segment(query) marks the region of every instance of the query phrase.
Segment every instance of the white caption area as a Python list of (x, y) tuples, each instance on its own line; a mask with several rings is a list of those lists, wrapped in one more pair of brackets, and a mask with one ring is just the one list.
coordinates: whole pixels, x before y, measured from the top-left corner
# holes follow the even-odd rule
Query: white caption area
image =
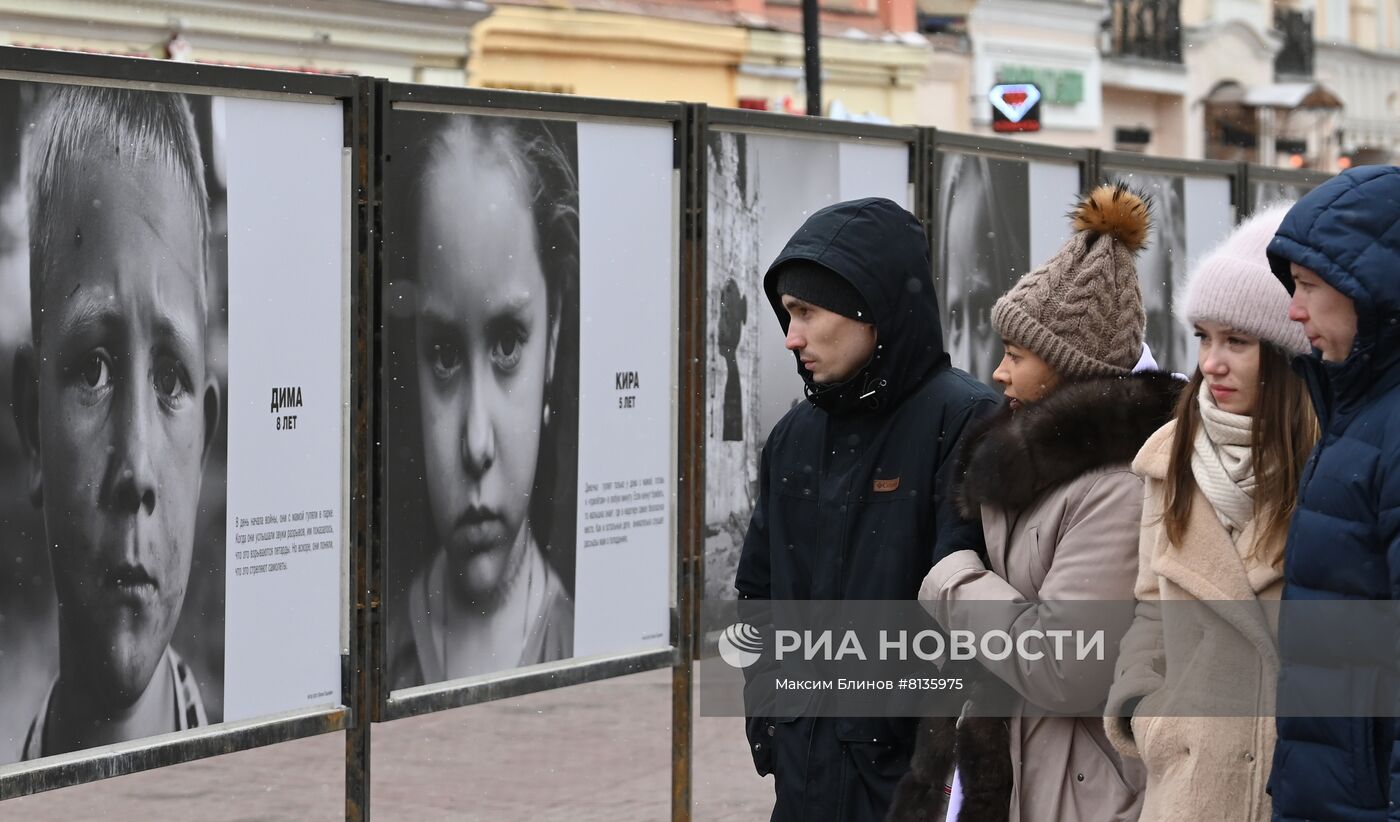
[(229, 251), (229, 435), (225, 679), (227, 720), (237, 720), (341, 701), (339, 654), (342, 560), (346, 548), (341, 516), (346, 431), (342, 410), (344, 373), (342, 308), (345, 295), (343, 203), (347, 195), (342, 158), (343, 120), (340, 106), (232, 98), (226, 102)]
[(579, 506), (574, 649), (576, 658), (668, 647), (674, 500), (673, 383), (676, 365), (675, 270), (675, 213), (672, 163), (673, 141), (671, 125), (578, 124), (580, 193)]

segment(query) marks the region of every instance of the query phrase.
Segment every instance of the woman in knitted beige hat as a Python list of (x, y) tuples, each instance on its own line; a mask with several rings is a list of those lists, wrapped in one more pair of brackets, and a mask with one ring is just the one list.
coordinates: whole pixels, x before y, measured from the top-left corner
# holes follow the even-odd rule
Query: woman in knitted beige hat
[[(1004, 408), (965, 440), (957, 500), (966, 517), (980, 516), (988, 552), (957, 551), (933, 566), (918, 596), (945, 630), (1006, 631), (1019, 650), (1000, 661), (978, 657), (988, 679), (970, 698), (962, 719), (926, 718), (910, 773), (897, 799), (894, 820), (943, 819), (955, 784), (962, 799), (958, 822), (993, 820), (1114, 822), (1137, 819), (1143, 775), (1139, 763), (1123, 760), (1108, 743), (1099, 713), (1114, 674), (1111, 662), (1060, 656), (1043, 639), (1083, 627), (1064, 601), (1132, 601), (1143, 484), (1130, 470), (1131, 460), (1148, 436), (1169, 419), (1180, 382), (1161, 372), (1132, 373), (1142, 351), (1145, 318), (1134, 255), (1145, 244), (1150, 227), (1148, 203), (1124, 187), (1102, 186), (1081, 201), (1072, 214), (1073, 235), (1052, 259), (1024, 276), (996, 303), (991, 317), (1006, 350), (993, 378), (1004, 387)], [(1115, 649), (1128, 615), (1106, 643)]]
[(1132, 466), (1146, 484), (1136, 593), (1139, 603), (1133, 624), (1122, 642), (1117, 677), (1107, 706), (1109, 738), (1121, 753), (1142, 758), (1148, 777), (1142, 820), (1208, 819), (1269, 820), (1272, 807), (1265, 791), (1275, 739), (1274, 702), (1277, 673), (1277, 604), (1283, 587), (1283, 550), (1303, 466), (1316, 438), (1316, 424), (1303, 379), (1291, 371), (1290, 359), (1310, 349), (1301, 325), (1288, 319), (1289, 294), (1270, 270), (1265, 250), (1289, 208), (1285, 203), (1246, 222), (1195, 268), (1179, 315), (1200, 341), (1198, 367), (1171, 420), (1147, 441)]

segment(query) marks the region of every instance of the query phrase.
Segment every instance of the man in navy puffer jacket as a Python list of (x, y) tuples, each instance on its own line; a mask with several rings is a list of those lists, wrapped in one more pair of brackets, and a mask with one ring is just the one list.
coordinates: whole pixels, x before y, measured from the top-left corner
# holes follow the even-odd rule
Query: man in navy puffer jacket
[[(1289, 317), (1302, 323), (1314, 350), (1296, 363), (1308, 381), (1322, 434), (1305, 470), (1286, 549), (1284, 600), (1307, 604), (1285, 604), (1280, 626), (1280, 707), (1270, 786), (1276, 820), (1400, 820), (1400, 727), (1391, 709), (1374, 718), (1288, 716), (1285, 693), (1304, 691), (1362, 699), (1395, 680), (1394, 654), (1374, 665), (1348, 664), (1333, 651), (1345, 638), (1321, 641), (1309, 624), (1312, 602), (1356, 601), (1358, 611), (1366, 601), (1400, 600), (1400, 167), (1372, 166), (1349, 170), (1303, 197), (1287, 215), (1267, 251), (1274, 271), (1293, 294)], [(1393, 635), (1394, 625), (1367, 625), (1367, 631)]]

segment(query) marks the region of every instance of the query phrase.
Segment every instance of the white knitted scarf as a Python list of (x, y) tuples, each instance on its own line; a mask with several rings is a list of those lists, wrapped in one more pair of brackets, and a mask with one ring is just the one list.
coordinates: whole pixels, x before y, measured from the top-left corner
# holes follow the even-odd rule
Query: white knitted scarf
[(1251, 417), (1227, 412), (1217, 406), (1207, 384), (1203, 382), (1198, 397), (1202, 423), (1196, 434), (1191, 467), (1195, 481), (1234, 540), (1253, 517), (1256, 481), (1252, 461), (1251, 439), (1253, 421)]

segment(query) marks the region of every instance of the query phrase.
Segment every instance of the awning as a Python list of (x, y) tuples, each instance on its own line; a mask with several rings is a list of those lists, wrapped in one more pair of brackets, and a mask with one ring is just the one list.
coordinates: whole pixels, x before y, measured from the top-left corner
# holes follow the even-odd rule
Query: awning
[(1217, 85), (1213, 91), (1205, 98), (1205, 102), (1220, 105), (1244, 105), (1246, 93), (1244, 87), (1234, 82), (1224, 82)]
[(1319, 83), (1315, 82), (1294, 82), (1292, 83), (1277, 83), (1252, 87), (1244, 95), (1243, 103), (1247, 106), (1263, 108), (1290, 109), (1342, 109), (1343, 105), (1336, 95)]

